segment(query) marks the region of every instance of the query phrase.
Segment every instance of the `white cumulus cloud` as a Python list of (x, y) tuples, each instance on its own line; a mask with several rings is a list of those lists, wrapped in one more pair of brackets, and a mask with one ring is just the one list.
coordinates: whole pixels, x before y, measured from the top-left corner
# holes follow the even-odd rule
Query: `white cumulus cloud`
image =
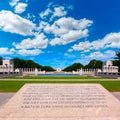
[(83, 50), (90, 49), (91, 45), (91, 43), (87, 41), (83, 42), (78, 43), (80, 44), (76, 44), (73, 46), (72, 47), (73, 50), (78, 51)]
[(58, 17), (62, 17), (66, 15), (67, 13), (67, 11), (66, 11), (64, 6), (54, 6), (52, 5), (50, 6), (44, 11), (39, 14), (42, 19), (46, 19), (47, 18), (51, 21), (54, 19), (52, 18)]
[[(51, 36), (50, 41), (49, 43), (53, 46), (58, 45), (65, 45), (69, 43), (73, 42), (82, 38), (83, 38), (87, 37), (89, 32), (88, 27), (92, 25), (93, 21), (89, 20), (85, 18), (81, 19), (78, 20), (71, 17), (66, 17), (67, 13), (67, 10), (70, 9), (69, 7), (67, 8), (63, 6), (57, 6), (56, 4), (56, 6), (52, 4), (50, 4), (47, 9), (43, 12), (40, 13), (40, 17), (43, 19), (44, 18), (48, 18), (41, 21), (40, 22), (38, 29), (39, 30), (44, 32)], [(52, 22), (49, 21), (53, 20), (52, 21)], [(55, 18), (57, 19), (54, 19)]]
[(49, 43), (53, 46), (58, 44), (59, 45), (63, 44), (63, 42), (64, 40), (60, 38), (55, 38)]
[(15, 7), (15, 12), (18, 13), (22, 13), (26, 10), (27, 4), (25, 3), (18, 3)]
[(14, 33), (26, 36), (28, 35), (32, 35), (34, 33), (32, 32), (35, 28), (35, 24), (30, 21), (23, 18), (15, 14), (10, 11), (7, 11), (3, 10), (1, 11), (0, 12), (0, 29), (6, 32)]
[(102, 52), (98, 51), (90, 53), (90, 55), (84, 57), (87, 58), (100, 60), (106, 60), (110, 59), (108, 60), (114, 59), (115, 55), (115, 51), (109, 50)]
[(76, 44), (73, 46), (72, 47), (73, 50), (78, 51), (86, 50), (90, 49), (93, 50), (91, 49), (96, 50), (108, 48), (120, 48), (120, 32), (116, 33), (110, 33), (106, 35), (103, 39), (99, 39), (92, 42), (87, 41), (83, 42), (81, 42), (78, 44)]
[(43, 28), (46, 33), (52, 34), (56, 37), (49, 43), (52, 45), (63, 44), (63, 45), (73, 42), (77, 40), (88, 36), (88, 27), (92, 25), (90, 24), (94, 23), (90, 20), (84, 18), (84, 19), (77, 20), (73, 18), (69, 17), (68, 18), (64, 17), (61, 18), (56, 21), (51, 25), (47, 23), (42, 23), (39, 25), (43, 27), (40, 28)]
[(55, 7), (52, 15), (50, 19), (51, 20), (56, 17), (62, 17), (66, 15), (67, 13), (67, 11), (65, 11), (65, 7), (63, 6), (57, 6), (59, 7)]
[(15, 46), (17, 50), (18, 49), (26, 49), (37, 48), (35, 49), (40, 48), (46, 48), (48, 43), (48, 39), (46, 38), (44, 34), (40, 33), (42, 34), (36, 35), (37, 36), (33, 39), (30, 39), (30, 38), (22, 40), (22, 42), (20, 43), (15, 44), (17, 43), (13, 43), (13, 46)]
[[(81, 38), (87, 37), (88, 34), (88, 30), (86, 29), (82, 31), (82, 30), (72, 30), (68, 32), (67, 34), (62, 35), (63, 40), (65, 40), (65, 42), (67, 42), (68, 43), (69, 41), (71, 42), (80, 39)], [(63, 41), (64, 42), (64, 41)], [(66, 44), (66, 43), (65, 44)]]
[(9, 55), (14, 54), (15, 50), (15, 49), (12, 48), (10, 49), (6, 47), (2, 48), (0, 48), (0, 55)]
[(39, 14), (42, 19), (46, 18), (50, 13), (52, 13), (51, 9), (49, 8), (47, 8), (47, 9)]
[(12, 6), (18, 5), (16, 4), (20, 1), (18, 0), (11, 0), (11, 2), (9, 4)]
[[(27, 6), (28, 6), (27, 3), (23, 3), (19, 1), (21, 0), (11, 0), (11, 2), (9, 3), (11, 7), (15, 8), (14, 9), (15, 14), (16, 13), (20, 13), (19, 14), (24, 12), (25, 11)], [(26, 0), (26, 2), (27, 2), (27, 1)]]
[(38, 55), (42, 53), (42, 51), (38, 49), (29, 50), (23, 49), (20, 50), (19, 49), (17, 53), (22, 56), (34, 56)]

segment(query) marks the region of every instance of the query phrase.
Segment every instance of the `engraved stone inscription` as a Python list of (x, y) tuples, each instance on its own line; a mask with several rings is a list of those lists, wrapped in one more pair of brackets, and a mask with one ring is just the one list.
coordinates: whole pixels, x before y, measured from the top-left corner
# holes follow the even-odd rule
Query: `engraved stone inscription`
[(22, 99), (21, 108), (89, 108), (106, 107), (104, 108), (108, 107), (105, 93), (98, 87), (94, 86), (59, 86), (50, 86), (44, 85), (46, 86), (29, 85), (24, 91), (22, 94)]
[(14, 97), (13, 96), (4, 107), (4, 109), (0, 111), (0, 120), (120, 120), (120, 102), (113, 96), (104, 88), (101, 85), (97, 84), (26, 84), (18, 91)]

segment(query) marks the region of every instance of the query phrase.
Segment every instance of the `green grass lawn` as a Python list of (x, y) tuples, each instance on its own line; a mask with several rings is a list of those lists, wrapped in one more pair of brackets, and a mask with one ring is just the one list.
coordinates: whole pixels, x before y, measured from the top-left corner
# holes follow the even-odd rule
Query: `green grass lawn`
[(84, 76), (71, 76), (61, 77), (53, 76), (55, 77), (51, 76), (53, 77), (47, 76), (27, 76), (25, 77), (14, 77), (2, 79), (0, 79), (0, 92), (15, 92), (19, 90), (24, 84), (29, 83), (35, 83), (44, 84), (42, 83), (51, 84), (63, 84), (61, 83), (70, 84), (82, 84), (86, 83), (93, 84), (91, 83), (95, 84), (94, 83), (100, 84), (106, 88), (107, 90), (112, 91), (120, 91), (120, 81), (115, 79), (111, 79), (100, 77)]

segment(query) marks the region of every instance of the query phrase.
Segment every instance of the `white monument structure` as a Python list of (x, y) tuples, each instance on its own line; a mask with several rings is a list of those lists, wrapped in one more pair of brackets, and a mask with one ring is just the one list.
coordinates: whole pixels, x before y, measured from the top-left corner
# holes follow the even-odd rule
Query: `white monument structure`
[(80, 75), (82, 75), (82, 67), (80, 70)]
[(118, 66), (113, 66), (113, 65), (112, 61), (105, 61), (107, 62), (103, 62), (102, 71), (102, 72), (107, 73), (118, 73)]
[(55, 71), (60, 72), (63, 70), (61, 68), (56, 68), (58, 69)]
[(0, 65), (0, 72), (4, 72), (2, 73), (6, 72), (6, 73), (10, 72), (14, 72), (14, 62), (11, 60), (3, 60), (2, 63), (2, 65)]
[(38, 71), (36, 67), (35, 69), (35, 73), (36, 77), (38, 75)]

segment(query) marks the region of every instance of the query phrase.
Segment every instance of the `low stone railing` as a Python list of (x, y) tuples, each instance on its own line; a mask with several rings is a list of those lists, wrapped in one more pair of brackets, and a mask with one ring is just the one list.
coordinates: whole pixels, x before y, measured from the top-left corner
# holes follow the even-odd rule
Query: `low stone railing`
[(110, 73), (102, 72), (98, 72), (94, 75), (99, 76), (100, 76), (112, 78), (120, 78), (120, 73), (119, 72), (115, 73), (108, 72)]

